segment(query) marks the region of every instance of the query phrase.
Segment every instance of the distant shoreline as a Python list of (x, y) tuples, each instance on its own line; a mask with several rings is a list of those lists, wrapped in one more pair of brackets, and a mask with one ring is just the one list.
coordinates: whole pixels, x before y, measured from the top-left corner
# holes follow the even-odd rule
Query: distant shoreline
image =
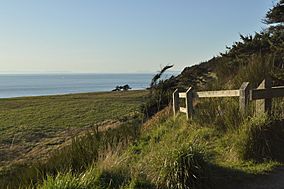
[[(81, 72), (83, 73), (63, 72), (37, 72), (39, 73), (31, 72), (0, 72), (0, 76), (3, 75), (126, 75), (124, 74), (133, 75), (142, 75), (149, 74), (154, 75), (156, 74), (158, 70), (154, 72), (146, 72), (128, 73), (87, 73)], [(181, 73), (181, 71), (167, 71), (166, 74), (176, 75)]]
[(81, 95), (95, 94), (102, 93), (100, 94), (114, 93), (119, 93), (132, 92), (147, 91), (146, 87), (145, 89), (136, 89), (125, 91), (102, 91), (86, 92), (72, 93), (56, 94), (39, 95), (22, 96), (8, 97), (0, 97), (0, 100), (8, 100), (19, 99), (24, 98), (22, 99), (28, 98), (32, 98), (49, 97), (60, 97), (64, 96)]
[(73, 94), (83, 93), (100, 92), (106, 92), (111, 91), (117, 87), (115, 86), (120, 86), (129, 85), (132, 90), (142, 90), (147, 88), (150, 84), (153, 74), (43, 74), (25, 74), (17, 75), (19, 74), (11, 75), (0, 75), (0, 97), (1, 99), (21, 97), (40, 96), (60, 95)]

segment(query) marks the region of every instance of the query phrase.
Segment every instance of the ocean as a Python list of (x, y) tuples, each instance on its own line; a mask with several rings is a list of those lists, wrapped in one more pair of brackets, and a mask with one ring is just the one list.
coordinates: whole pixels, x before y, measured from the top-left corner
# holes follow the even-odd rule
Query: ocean
[(124, 85), (128, 84), (133, 90), (140, 89), (144, 89), (148, 87), (154, 74), (0, 74), (0, 98), (6, 98), (28, 96), (39, 96), (50, 95), (65, 94), (78, 93), (93, 92), (110, 91), (118, 85)]

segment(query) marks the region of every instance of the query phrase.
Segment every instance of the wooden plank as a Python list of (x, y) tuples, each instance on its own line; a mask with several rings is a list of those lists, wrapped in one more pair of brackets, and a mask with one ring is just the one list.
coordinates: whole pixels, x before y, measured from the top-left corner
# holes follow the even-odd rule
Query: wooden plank
[(186, 98), (186, 93), (185, 92), (183, 93), (179, 93), (179, 98)]
[[(272, 98), (268, 98), (266, 99), (265, 99), (264, 103), (265, 109), (265, 113), (266, 111), (269, 115), (271, 114), (272, 104)], [(265, 88), (267, 89), (271, 89), (272, 87), (272, 81), (270, 76), (267, 76), (264, 82)]]
[(244, 82), (241, 86), (239, 90), (239, 104), (240, 112), (245, 113), (247, 113), (248, 109), (249, 102), (250, 92), (249, 88), (250, 88), (249, 82)]
[(173, 112), (175, 117), (179, 109), (179, 94), (178, 96), (179, 92), (177, 88), (173, 93)]
[(266, 99), (278, 97), (284, 97), (284, 86), (280, 86), (282, 87), (273, 87), (270, 89), (255, 89), (251, 90), (250, 98), (251, 100)]
[(205, 91), (197, 92), (196, 95), (197, 98), (208, 98), (225, 97), (238, 97), (240, 93), (239, 94), (239, 90), (220, 90), (218, 91)]
[(185, 107), (181, 107), (179, 108), (180, 112), (187, 113), (187, 109)]

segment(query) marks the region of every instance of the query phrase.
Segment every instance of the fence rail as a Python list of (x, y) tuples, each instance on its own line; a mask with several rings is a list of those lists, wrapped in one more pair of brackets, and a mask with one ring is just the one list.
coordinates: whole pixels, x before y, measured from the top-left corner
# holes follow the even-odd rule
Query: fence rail
[(255, 89), (251, 90), (250, 99), (251, 100), (265, 99), (268, 98), (283, 97), (284, 95), (284, 87), (282, 86), (280, 87), (273, 87), (270, 89)]
[[(187, 119), (192, 118), (194, 111), (193, 100), (200, 98), (209, 98), (232, 97), (239, 97), (239, 108), (242, 113), (247, 113), (249, 102), (255, 100), (256, 102), (256, 113), (265, 112), (270, 113), (272, 104), (272, 98), (279, 97), (284, 97), (284, 86), (271, 87), (271, 82), (270, 78), (266, 78), (268, 79), (263, 80), (261, 84), (259, 85), (257, 89), (250, 89), (250, 85), (249, 82), (244, 82), (238, 90), (230, 90), (208, 91), (202, 91), (198, 92), (194, 91), (191, 86), (186, 92), (179, 92), (177, 88), (173, 94), (173, 110), (175, 116), (179, 111), (187, 114)], [(185, 101), (185, 107), (180, 107), (179, 99), (184, 97)]]
[(219, 91), (206, 91), (196, 92), (196, 97), (199, 98), (208, 98), (229, 97), (236, 97), (240, 95), (240, 94), (239, 90), (221, 90)]

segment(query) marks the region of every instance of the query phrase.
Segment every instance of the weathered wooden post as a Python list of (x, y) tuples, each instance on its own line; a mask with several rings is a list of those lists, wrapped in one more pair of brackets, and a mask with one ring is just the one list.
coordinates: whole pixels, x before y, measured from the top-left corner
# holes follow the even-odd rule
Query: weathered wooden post
[(249, 93), (250, 87), (249, 89), (250, 85), (249, 87), (249, 82), (244, 82), (241, 86), (239, 90), (239, 107), (241, 112), (243, 113), (247, 113), (248, 109), (249, 101), (250, 100), (249, 97), (250, 94)]
[(191, 119), (192, 119), (194, 111), (193, 108), (193, 89), (191, 86), (186, 92), (186, 115), (188, 120)]
[(175, 117), (176, 115), (179, 110), (179, 91), (177, 88), (173, 93), (173, 111)]
[[(271, 113), (272, 101), (272, 99), (268, 97), (272, 96), (271, 95), (267, 95), (268, 98), (256, 100), (255, 114), (257, 115), (258, 114), (266, 112), (269, 114)], [(272, 84), (271, 79), (272, 78), (268, 77), (266, 79), (262, 81), (260, 85), (259, 85), (257, 89), (268, 89), (268, 91), (272, 88)]]

